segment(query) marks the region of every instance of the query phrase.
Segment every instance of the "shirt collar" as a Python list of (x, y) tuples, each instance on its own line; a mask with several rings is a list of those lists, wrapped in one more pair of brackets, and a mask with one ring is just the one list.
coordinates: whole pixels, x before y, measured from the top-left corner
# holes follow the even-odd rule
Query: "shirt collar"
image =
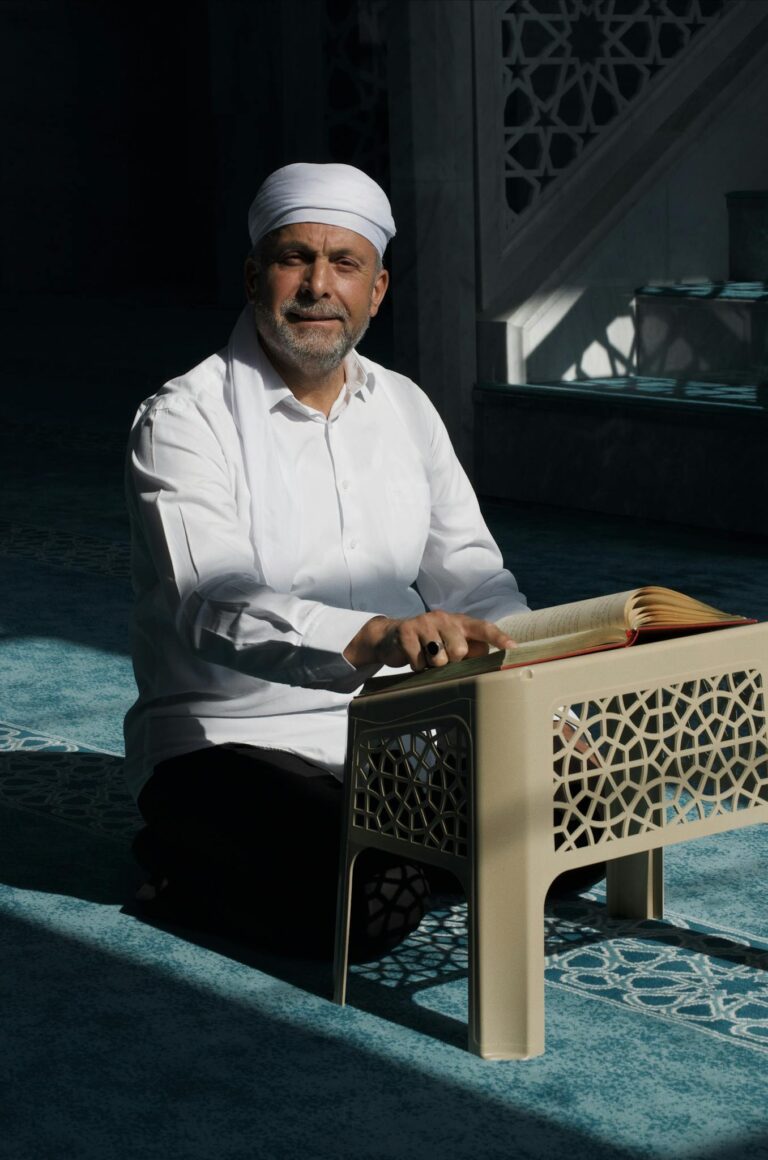
[[(292, 391), (284, 382), (258, 342), (258, 370), (261, 375), (267, 397), (267, 408), (273, 412), (278, 406), (288, 400), (296, 401)], [(355, 394), (364, 399), (371, 393), (375, 382), (374, 375), (366, 370), (358, 353), (354, 350), (344, 359), (346, 393), (349, 399)]]
[(346, 380), (351, 394), (358, 394), (363, 398), (370, 394), (375, 384), (374, 374), (366, 370), (360, 357), (354, 349), (347, 357), (345, 361)]

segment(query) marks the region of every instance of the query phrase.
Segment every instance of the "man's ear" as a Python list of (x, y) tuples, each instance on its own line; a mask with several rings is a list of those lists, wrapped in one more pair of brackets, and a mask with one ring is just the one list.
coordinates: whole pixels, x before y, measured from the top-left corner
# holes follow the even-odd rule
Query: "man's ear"
[(253, 258), (250, 255), (246, 260), (244, 268), (244, 284), (246, 297), (249, 303), (253, 303), (256, 300), (257, 292), (258, 268)]
[(382, 268), (375, 277), (372, 291), (370, 313), (370, 317), (374, 317), (377, 313), (380, 305), (386, 293), (387, 288), (389, 284), (389, 274), (387, 270)]

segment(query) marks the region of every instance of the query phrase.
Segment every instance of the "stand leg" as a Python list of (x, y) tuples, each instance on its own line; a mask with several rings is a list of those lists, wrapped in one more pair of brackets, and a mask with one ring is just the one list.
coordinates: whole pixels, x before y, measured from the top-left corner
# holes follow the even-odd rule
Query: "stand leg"
[(333, 970), (333, 1001), (341, 1006), (345, 1005), (348, 974), (350, 920), (354, 864), (357, 852), (352, 853), (347, 845), (340, 867), (336, 917), (335, 946)]
[(656, 849), (611, 860), (607, 862), (607, 908), (610, 917), (637, 919), (663, 918), (663, 848)]
[(524, 1059), (544, 1052), (544, 897), (539, 890), (526, 890), (526, 876), (504, 877), (481, 873), (477, 876), (470, 903), (469, 944), (469, 1049), (486, 1059)]

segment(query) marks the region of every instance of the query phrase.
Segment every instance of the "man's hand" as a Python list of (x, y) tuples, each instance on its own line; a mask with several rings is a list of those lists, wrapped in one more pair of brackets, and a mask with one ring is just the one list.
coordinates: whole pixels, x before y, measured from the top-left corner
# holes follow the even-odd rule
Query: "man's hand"
[(372, 664), (401, 667), (409, 664), (414, 671), (420, 671), (428, 667), (439, 667), (465, 658), (486, 655), (492, 645), (503, 649), (514, 646), (515, 642), (490, 622), (463, 615), (434, 610), (411, 618), (398, 620), (380, 616), (368, 621), (347, 646), (343, 655), (356, 669)]

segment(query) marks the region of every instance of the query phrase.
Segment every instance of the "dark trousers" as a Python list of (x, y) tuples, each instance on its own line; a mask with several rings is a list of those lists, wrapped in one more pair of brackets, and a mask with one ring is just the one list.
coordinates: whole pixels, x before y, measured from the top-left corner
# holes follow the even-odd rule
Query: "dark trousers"
[[(137, 802), (147, 825), (134, 842), (134, 855), (156, 881), (167, 877), (168, 885), (146, 909), (150, 917), (209, 927), (251, 939), (274, 950), (325, 957), (332, 954), (341, 832), (342, 785), (333, 775), (297, 756), (281, 751), (232, 744), (204, 749), (159, 763)], [(366, 851), (356, 860), (352, 912), (351, 955), (358, 960), (375, 957), (392, 948), (418, 926), (429, 903), (429, 885), (422, 868), (378, 851)]]

